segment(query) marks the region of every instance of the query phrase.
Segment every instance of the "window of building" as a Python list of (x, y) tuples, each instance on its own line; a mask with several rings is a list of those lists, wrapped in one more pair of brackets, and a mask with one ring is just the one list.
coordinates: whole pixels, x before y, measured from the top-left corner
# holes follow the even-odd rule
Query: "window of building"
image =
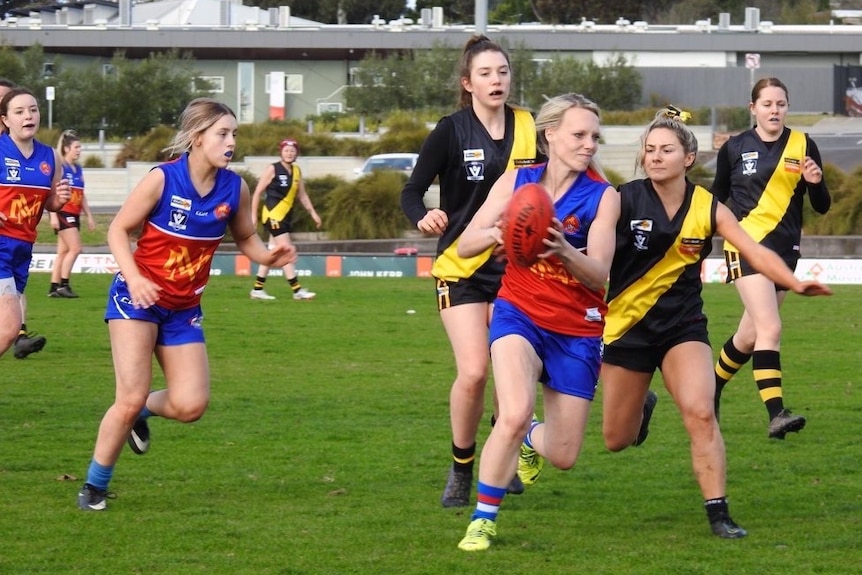
[(200, 76), (193, 81), (193, 91), (204, 90), (208, 91), (210, 93), (224, 93), (224, 76)]
[[(284, 91), (288, 94), (302, 94), (304, 91), (304, 77), (300, 74), (285, 74), (285, 84)], [(264, 79), (265, 93), (270, 94), (270, 74), (266, 74)]]

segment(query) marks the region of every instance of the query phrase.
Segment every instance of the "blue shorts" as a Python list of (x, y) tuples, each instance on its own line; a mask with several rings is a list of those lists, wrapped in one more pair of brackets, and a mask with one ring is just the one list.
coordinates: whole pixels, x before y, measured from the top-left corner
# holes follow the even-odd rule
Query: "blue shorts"
[(18, 293), (23, 293), (28, 282), (29, 274), (29, 269), (32, 257), (33, 244), (22, 240), (0, 235), (0, 279), (14, 278), (16, 288)]
[(595, 394), (601, 362), (601, 337), (582, 337), (559, 334), (540, 328), (518, 308), (506, 300), (496, 299), (490, 327), (490, 342), (508, 335), (520, 335), (530, 343), (543, 363), (543, 371), (538, 381), (560, 393), (586, 399), (592, 401)]
[(203, 314), (200, 306), (181, 310), (172, 310), (156, 305), (146, 309), (134, 307), (125, 281), (118, 272), (110, 286), (104, 321), (115, 320), (126, 320), (130, 319), (151, 322), (158, 325), (157, 345), (168, 346), (192, 343), (206, 343), (202, 327)]

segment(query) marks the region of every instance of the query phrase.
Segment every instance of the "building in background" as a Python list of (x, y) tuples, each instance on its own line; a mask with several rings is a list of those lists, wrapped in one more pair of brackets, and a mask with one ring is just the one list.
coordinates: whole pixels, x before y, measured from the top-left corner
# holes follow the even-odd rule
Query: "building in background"
[[(264, 121), (278, 108), (289, 119), (324, 113), (344, 110), (343, 90), (351, 82), (351, 71), (366, 54), (427, 49), (440, 44), (459, 48), (474, 30), (473, 26), (446, 26), (441, 8), (424, 9), (419, 22), (376, 20), (369, 25), (328, 25), (294, 17), (287, 6), (266, 9), (244, 6), (237, 0), (165, 0), (136, 4), (130, 1), (88, 0), (53, 4), (8, 14), (0, 23), (0, 41), (21, 51), (37, 42), (43, 46), (46, 56), (61, 55), (67, 64), (88, 63), (95, 59), (109, 60), (120, 49), (128, 59), (145, 58), (152, 52), (176, 49), (193, 56), (201, 76), (214, 85), (212, 96), (234, 107), (242, 123)], [(537, 25), (489, 26), (487, 34), (510, 45), (531, 48), (537, 61), (560, 55), (588, 59), (600, 64), (621, 53), (636, 67), (643, 79), (642, 106), (655, 99), (700, 106), (742, 106), (747, 99), (752, 76), (780, 76), (791, 90), (794, 111), (845, 113), (849, 91), (862, 84), (862, 77), (856, 73), (862, 65), (862, 26), (837, 23), (826, 26), (777, 26), (759, 19), (758, 8), (748, 8), (745, 23), (733, 25), (724, 13), (716, 24), (707, 19), (692, 25), (670, 26), (620, 20), (613, 24), (602, 25), (587, 21), (569, 25)], [(273, 79), (284, 78), (283, 94), (271, 96)], [(751, 54), (759, 55), (757, 70), (745, 67)]]

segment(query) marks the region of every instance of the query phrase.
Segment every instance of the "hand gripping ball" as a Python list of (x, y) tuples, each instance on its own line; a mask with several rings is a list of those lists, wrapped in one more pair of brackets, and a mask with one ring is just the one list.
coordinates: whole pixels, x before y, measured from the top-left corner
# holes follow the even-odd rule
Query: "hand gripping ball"
[(536, 262), (539, 255), (548, 249), (542, 241), (548, 236), (547, 230), (552, 224), (554, 210), (550, 196), (543, 186), (536, 183), (528, 183), (515, 190), (503, 215), (503, 233), (504, 249), (509, 260), (517, 265), (528, 267)]

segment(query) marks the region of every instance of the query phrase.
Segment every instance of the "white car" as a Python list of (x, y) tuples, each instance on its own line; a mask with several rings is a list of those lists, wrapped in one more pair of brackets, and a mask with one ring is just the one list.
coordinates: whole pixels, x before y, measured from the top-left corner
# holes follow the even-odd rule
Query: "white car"
[(365, 162), (362, 167), (354, 169), (354, 173), (356, 177), (362, 177), (375, 171), (384, 170), (391, 170), (401, 172), (408, 176), (411, 174), (416, 164), (418, 157), (418, 153), (389, 153), (370, 156)]

